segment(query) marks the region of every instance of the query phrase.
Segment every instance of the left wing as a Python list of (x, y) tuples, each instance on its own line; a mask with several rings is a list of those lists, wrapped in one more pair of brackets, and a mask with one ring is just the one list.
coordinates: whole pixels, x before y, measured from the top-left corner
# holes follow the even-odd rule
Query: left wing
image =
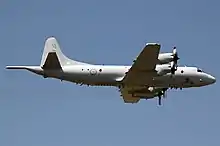
[(125, 88), (121, 88), (120, 90), (122, 98), (123, 98), (125, 104), (126, 103), (138, 103), (140, 99), (140, 97), (136, 97), (132, 96), (133, 95), (128, 93), (129, 91), (129, 89)]
[[(138, 103), (140, 99), (150, 99), (154, 97), (154, 93), (153, 92), (151, 96), (150, 94), (151, 94), (149, 90), (148, 92), (148, 87), (144, 86), (146, 87), (141, 86), (143, 87), (139, 86), (140, 87), (135, 86), (137, 87), (121, 87), (119, 91), (121, 92), (121, 95), (125, 103)], [(143, 95), (145, 96), (140, 96), (141, 93)], [(139, 94), (140, 95), (136, 95), (137, 94)], [(147, 94), (149, 95), (146, 95)]]
[(157, 75), (156, 74), (155, 68), (157, 63), (158, 63), (158, 57), (160, 49), (160, 44), (154, 43), (148, 43), (141, 52), (137, 58), (134, 62), (132, 66), (126, 74), (122, 81), (123, 83), (127, 84), (131, 84), (142, 85), (146, 83), (147, 82), (152, 81), (153, 76)]

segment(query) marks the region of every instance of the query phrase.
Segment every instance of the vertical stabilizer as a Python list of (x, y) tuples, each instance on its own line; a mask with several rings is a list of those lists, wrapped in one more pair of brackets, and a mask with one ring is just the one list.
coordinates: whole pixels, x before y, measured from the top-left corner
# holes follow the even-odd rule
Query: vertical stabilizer
[(62, 68), (62, 66), (73, 65), (86, 65), (86, 63), (81, 62), (70, 59), (63, 54), (58, 43), (58, 42), (55, 37), (50, 37), (46, 39), (43, 53), (41, 61), (41, 67), (46, 69), (47, 68), (49, 69)]

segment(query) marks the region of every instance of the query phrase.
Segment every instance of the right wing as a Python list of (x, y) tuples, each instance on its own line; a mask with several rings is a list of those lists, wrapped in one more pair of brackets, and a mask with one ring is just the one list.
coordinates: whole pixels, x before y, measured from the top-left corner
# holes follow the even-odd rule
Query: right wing
[(152, 81), (152, 79), (156, 74), (156, 73), (155, 69), (158, 62), (158, 57), (160, 49), (160, 44), (154, 43), (147, 43), (144, 48), (139, 55), (129, 70), (126, 74), (122, 81), (122, 82), (126, 84), (130, 84), (143, 85), (151, 81)]

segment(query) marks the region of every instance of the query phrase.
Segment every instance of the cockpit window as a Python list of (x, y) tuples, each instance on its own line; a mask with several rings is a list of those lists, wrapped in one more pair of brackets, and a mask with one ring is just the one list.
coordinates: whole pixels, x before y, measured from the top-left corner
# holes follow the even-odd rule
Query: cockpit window
[(197, 72), (204, 72), (200, 69), (197, 69)]

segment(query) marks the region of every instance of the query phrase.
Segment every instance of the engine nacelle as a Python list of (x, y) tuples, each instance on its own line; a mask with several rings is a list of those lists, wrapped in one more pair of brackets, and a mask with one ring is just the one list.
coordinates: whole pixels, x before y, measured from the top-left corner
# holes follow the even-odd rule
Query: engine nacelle
[(174, 47), (172, 53), (160, 53), (158, 56), (158, 64), (164, 64), (174, 61), (175, 64), (177, 64), (177, 60), (179, 59), (176, 47)]
[(171, 73), (171, 66), (168, 64), (161, 64), (163, 65), (158, 65), (157, 64), (156, 69), (158, 76), (162, 76), (168, 74), (166, 73)]
[(174, 57), (172, 53), (162, 53), (158, 55), (158, 56), (159, 63), (157, 64), (165, 64), (170, 62), (173, 61)]

